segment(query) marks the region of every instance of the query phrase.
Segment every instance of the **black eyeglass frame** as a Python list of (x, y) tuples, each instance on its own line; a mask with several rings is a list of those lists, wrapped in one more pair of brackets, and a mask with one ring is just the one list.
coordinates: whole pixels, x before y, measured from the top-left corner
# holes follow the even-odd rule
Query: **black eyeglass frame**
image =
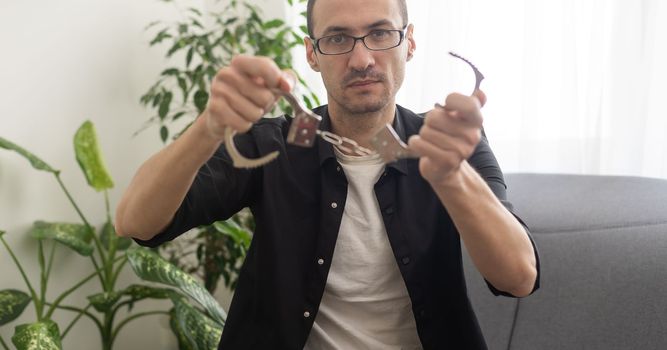
[[(405, 38), (405, 34), (407, 27), (407, 25), (400, 29), (374, 29), (365, 35), (360, 37), (357, 37), (342, 33), (324, 36), (317, 39), (310, 37), (312, 41), (313, 39), (315, 49), (323, 55), (335, 56), (336, 55), (343, 55), (353, 51), (356, 46), (357, 41), (361, 41), (366, 48), (371, 51), (383, 51), (392, 49), (401, 45)], [(369, 48), (365, 41), (365, 38), (378, 31), (398, 32), (400, 37), (398, 43), (394, 46), (382, 49), (375, 49)], [(339, 35), (344, 35), (354, 40), (353, 44), (350, 50), (344, 52), (331, 54), (329, 53), (324, 53), (320, 48), (319, 42), (323, 39), (331, 37), (338, 36)]]

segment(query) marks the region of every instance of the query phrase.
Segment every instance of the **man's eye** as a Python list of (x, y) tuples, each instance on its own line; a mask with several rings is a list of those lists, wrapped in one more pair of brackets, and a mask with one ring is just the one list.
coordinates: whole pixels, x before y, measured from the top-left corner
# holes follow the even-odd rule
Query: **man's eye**
[(374, 30), (376, 31), (372, 31), (371, 34), (374, 37), (372, 38), (381, 39), (385, 37), (388, 36), (389, 32), (386, 30)]
[(340, 44), (345, 43), (347, 38), (345, 35), (340, 34), (338, 35), (334, 35), (327, 38), (327, 42), (331, 44)]

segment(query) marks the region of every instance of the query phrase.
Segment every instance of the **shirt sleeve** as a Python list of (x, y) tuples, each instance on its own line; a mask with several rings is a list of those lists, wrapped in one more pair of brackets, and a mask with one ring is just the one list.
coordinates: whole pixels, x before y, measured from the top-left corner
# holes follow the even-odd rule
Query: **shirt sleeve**
[[(175, 214), (170, 224), (161, 232), (148, 241), (134, 239), (139, 245), (153, 247), (174, 239), (183, 233), (197, 226), (210, 224), (216, 221), (227, 219), (242, 209), (251, 206), (261, 186), (261, 168), (253, 169), (243, 169), (235, 168), (223, 144), (216, 152), (199, 170), (181, 205)], [(240, 152), (251, 159), (257, 157), (257, 149), (250, 134), (243, 134), (235, 137), (235, 143)]]
[[(482, 129), (482, 136), (481, 140), (472, 156), (468, 160), (472, 167), (476, 169), (499, 200), (508, 210), (511, 214), (515, 216), (524, 229), (529, 238), (533, 248), (535, 256), (537, 273), (536, 278), (531, 294), (539, 288), (540, 280), (540, 262), (538, 250), (528, 227), (521, 218), (516, 215), (512, 204), (507, 198), (506, 189), (507, 189), (502, 172), (488, 142), (486, 135)], [(485, 281), (491, 292), (496, 296), (501, 295), (509, 297), (515, 297), (514, 295), (497, 289), (489, 282), (485, 278)]]

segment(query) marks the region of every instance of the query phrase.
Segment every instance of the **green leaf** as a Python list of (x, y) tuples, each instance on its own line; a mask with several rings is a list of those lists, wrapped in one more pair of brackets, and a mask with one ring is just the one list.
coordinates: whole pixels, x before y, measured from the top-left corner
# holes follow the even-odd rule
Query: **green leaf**
[(54, 174), (58, 174), (59, 170), (54, 169), (35, 155), (31, 153), (19, 146), (1, 137), (0, 138), (0, 147), (11, 151), (15, 151), (28, 160), (35, 169), (50, 172)]
[(99, 192), (100, 191), (113, 188), (114, 184), (107, 170), (102, 157), (98, 143), (96, 131), (92, 122), (86, 120), (77, 131), (74, 137), (74, 146), (77, 160), (86, 178), (89, 185)]
[(126, 250), (131, 246), (133, 241), (130, 238), (117, 236), (114, 226), (110, 222), (106, 222), (100, 232), (100, 240), (104, 249), (108, 251), (113, 244), (116, 244), (116, 251), (122, 251)]
[(302, 25), (299, 27), (302, 32), (303, 33), (307, 36), (309, 36), (309, 34), (308, 29), (306, 25)]
[(133, 284), (129, 286), (124, 290), (120, 292), (123, 293), (121, 294), (130, 296), (134, 300), (140, 300), (149, 298), (152, 299), (163, 299), (172, 298), (172, 299), (180, 297), (180, 294), (174, 290), (167, 288), (158, 288), (150, 286)]
[(201, 304), (218, 324), (223, 326), (227, 315), (217, 302), (205, 288), (192, 276), (186, 273), (164, 259), (154, 252), (145, 248), (133, 247), (126, 252), (129, 262), (136, 274), (141, 278), (148, 281), (160, 283), (175, 287)]
[(179, 74), (179, 70), (176, 68), (170, 68), (165, 70), (160, 74), (163, 76), (177, 75)]
[(194, 101), (196, 108), (197, 108), (199, 113), (202, 113), (206, 107), (206, 106), (208, 102), (209, 95), (206, 91), (202, 90), (198, 90), (195, 94), (194, 97)]
[(148, 46), (152, 46), (161, 42), (165, 39), (167, 38), (171, 38), (173, 36), (167, 33), (168, 29), (169, 28), (166, 28), (157, 33), (153, 40), (152, 39)]
[(282, 20), (278, 19), (273, 19), (275, 20), (272, 20), (263, 24), (263, 28), (266, 30), (279, 27), (284, 25), (286, 23)]
[(177, 82), (178, 80), (178, 84), (182, 92), (183, 96), (183, 101), (184, 103), (187, 102), (187, 96), (188, 98), (189, 91), (187, 87), (187, 81), (183, 78), (182, 77), (178, 77)]
[(239, 245), (244, 247), (245, 249), (249, 248), (252, 238), (252, 234), (239, 225), (231, 219), (224, 221), (218, 221), (213, 224), (213, 226), (217, 231), (226, 235), (233, 239), (235, 243)]
[(186, 337), (187, 332), (181, 329), (179, 324), (176, 318), (175, 309), (173, 308), (169, 311), (170, 317), (170, 327), (173, 333), (176, 337), (178, 342), (178, 349), (183, 350), (195, 350), (189, 343), (187, 336)]
[(167, 127), (163, 125), (160, 129), (160, 136), (163, 143), (166, 143), (167, 140), (169, 135), (169, 131)]
[(162, 97), (162, 93), (158, 93), (153, 97), (152, 106), (153, 107), (155, 107), (159, 105), (161, 101)]
[(57, 324), (55, 322), (48, 320), (44, 320), (46, 321), (20, 325), (15, 328), (15, 330), (12, 341), (18, 350), (58, 350), (62, 349), (59, 329)]
[(186, 55), (186, 67), (189, 67), (191, 63), (193, 57), (194, 51), (194, 47), (190, 47)]
[(91, 233), (87, 226), (82, 224), (62, 223), (51, 223), (40, 221), (36, 221), (33, 226), (30, 232), (31, 236), (37, 239), (52, 239), (74, 250), (81, 255), (86, 256), (90, 256), (93, 251), (93, 245), (89, 243), (92, 238)]
[(163, 120), (167, 115), (169, 111), (171, 102), (173, 98), (173, 93), (169, 92), (167, 92), (163, 94), (160, 104), (158, 114), (161, 120)]
[[(19, 317), (27, 306), (32, 301), (29, 295), (21, 291), (10, 289), (0, 291), (0, 326), (8, 323)], [(4, 233), (1, 230), (0, 233)]]
[(99, 293), (92, 295), (87, 297), (89, 301), (97, 311), (101, 313), (105, 313), (111, 310), (111, 309), (118, 301), (122, 295), (122, 294), (118, 292), (113, 291), (108, 293), (107, 292)]
[(200, 12), (198, 9), (190, 7), (189, 9), (188, 7), (188, 11), (189, 11), (198, 15), (198, 16), (202, 16), (201, 10)]
[(177, 113), (172, 116), (172, 121), (176, 121), (177, 120), (181, 117), (187, 113), (183, 111)]
[(200, 311), (188, 304), (183, 300), (179, 300), (174, 303), (174, 326), (178, 331), (177, 333), (185, 336), (187, 344), (194, 349), (216, 349), (222, 332), (222, 326), (209, 318)]

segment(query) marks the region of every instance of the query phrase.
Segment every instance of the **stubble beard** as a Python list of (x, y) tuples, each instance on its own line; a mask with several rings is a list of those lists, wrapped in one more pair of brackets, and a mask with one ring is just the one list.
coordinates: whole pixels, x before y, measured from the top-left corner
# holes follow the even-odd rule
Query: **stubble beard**
[[(391, 94), (388, 90), (386, 75), (381, 73), (370, 70), (364, 71), (352, 71), (346, 75), (340, 84), (339, 88), (340, 94), (332, 94), (331, 98), (338, 104), (340, 109), (348, 115), (353, 116), (365, 116), (377, 113), (385, 109), (391, 101)], [(354, 80), (363, 80), (370, 79), (375, 80), (382, 85), (381, 92), (377, 95), (371, 91), (358, 93), (352, 92), (349, 86)]]

